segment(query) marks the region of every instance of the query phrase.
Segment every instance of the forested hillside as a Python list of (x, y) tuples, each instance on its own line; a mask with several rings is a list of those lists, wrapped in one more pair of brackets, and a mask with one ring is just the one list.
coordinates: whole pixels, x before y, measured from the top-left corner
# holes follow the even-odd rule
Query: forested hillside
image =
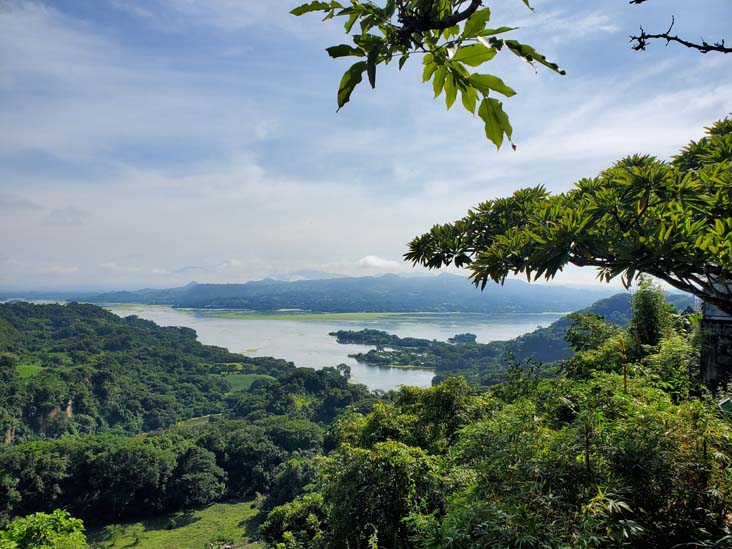
[[(63, 509), (95, 531), (94, 540), (115, 540), (113, 523), (144, 519), (224, 501), (256, 500), (263, 541), (273, 547), (416, 547), (479, 546), (499, 539), (505, 547), (609, 546), (622, 540), (635, 547), (664, 547), (697, 539), (714, 544), (726, 536), (725, 516), (732, 508), (725, 486), (730, 428), (698, 381), (698, 345), (691, 316), (674, 309), (648, 281), (634, 295), (630, 320), (627, 293), (603, 301), (529, 337), (481, 347), (470, 334), (459, 334), (448, 343), (391, 336), (382, 332), (345, 332), (337, 335), (344, 340), (367, 342), (411, 356), (430, 357), (444, 381), (430, 389), (405, 388), (380, 397), (348, 381), (348, 368), (303, 369), (274, 359), (251, 359), (198, 343), (192, 330), (160, 327), (134, 317), (121, 319), (93, 305), (33, 305), (21, 303), (0, 305), (5, 443), (0, 448), (0, 517), (8, 535), (31, 524), (69, 526), (69, 536), (84, 536), (67, 515), (32, 515)], [(547, 350), (561, 338), (572, 356), (545, 368), (521, 360), (523, 350)], [(496, 354), (489, 362), (479, 358), (485, 348)], [(609, 323), (593, 311), (603, 311), (618, 324)], [(464, 373), (471, 383), (447, 375)], [(506, 361), (509, 348), (518, 356)]]
[(349, 383), (347, 369), (302, 369), (282, 360), (243, 357), (219, 348), (199, 344), (194, 331), (184, 328), (163, 328), (135, 317), (121, 318), (93, 305), (38, 305), (17, 303), (0, 305), (0, 413), (4, 434), (0, 449), (0, 524), (18, 515), (64, 508), (92, 525), (149, 516), (204, 505), (215, 501), (255, 497), (256, 493), (269, 494), (276, 502), (298, 488), (289, 481), (279, 480), (305, 455), (323, 452), (327, 431), (334, 418), (349, 406), (367, 411), (374, 399), (365, 386)]
[(377, 403), (369, 414), (351, 413), (337, 424), (337, 446), (319, 466), (317, 480), (297, 498), (272, 510), (260, 531), (272, 547), (370, 548), (455, 547), (728, 547), (731, 541), (728, 516), (732, 506), (728, 480), (732, 435), (729, 417), (722, 414), (698, 380), (698, 339), (690, 316), (674, 312), (658, 290), (647, 282), (635, 296), (631, 321), (625, 330), (592, 313), (574, 314), (566, 337), (575, 354), (549, 378), (532, 365), (514, 363), (508, 370), (504, 382), (484, 390), (453, 377), (430, 389), (402, 388), (390, 401)]
[(132, 292), (112, 292), (84, 298), (92, 302), (163, 304), (179, 307), (259, 310), (298, 309), (320, 312), (523, 312), (571, 311), (586, 307), (598, 299), (608, 296), (612, 291), (606, 288), (581, 289), (556, 286), (530, 285), (520, 280), (507, 280), (504, 285), (492, 284), (482, 294), (477, 292), (468, 279), (457, 275), (444, 274), (434, 277), (401, 277), (394, 275), (374, 277), (356, 277), (288, 282), (273, 280), (265, 280), (240, 284), (190, 284), (184, 287), (166, 290), (143, 290)]
[(134, 317), (124, 319), (93, 305), (72, 304), (64, 305), (0, 304), (0, 354), (2, 382), (0, 389), (0, 403), (2, 430), (7, 439), (20, 441), (38, 436), (55, 437), (65, 434), (107, 432), (136, 433), (168, 427), (183, 419), (224, 412), (226, 408), (225, 398), (231, 387), (225, 376), (227, 372), (277, 375), (294, 370), (293, 365), (281, 360), (244, 358), (217, 347), (203, 345), (197, 341), (195, 332), (189, 328), (160, 327), (151, 322)]

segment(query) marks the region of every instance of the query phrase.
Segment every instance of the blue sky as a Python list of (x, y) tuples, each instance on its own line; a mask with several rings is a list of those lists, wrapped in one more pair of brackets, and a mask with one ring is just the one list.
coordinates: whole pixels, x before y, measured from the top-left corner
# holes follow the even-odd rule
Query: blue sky
[[(448, 113), (421, 82), (419, 62), (379, 74), (376, 91), (359, 87), (348, 106), (336, 114), (335, 90), (347, 62), (328, 59), (323, 48), (346, 41), (338, 24), (321, 24), (316, 16), (296, 18), (287, 13), (298, 3), (287, 0), (0, 0), (0, 249), (0, 288), (123, 288), (178, 285), (189, 281), (236, 282), (305, 269), (360, 275), (410, 270), (399, 260), (409, 239), (439, 222), (452, 221), (478, 202), (538, 183), (560, 192), (582, 177), (591, 176), (624, 155), (642, 151), (667, 158), (710, 123), (732, 111), (732, 56), (695, 54), (679, 47), (654, 44), (644, 54), (631, 51), (627, 38), (641, 23), (649, 30), (666, 29), (673, 13), (679, 34), (715, 40), (729, 33), (732, 5), (728, 0), (672, 1), (651, 0), (637, 7), (620, 0), (534, 2), (536, 12), (527, 11), (520, 0), (490, 2), (495, 23), (522, 27), (515, 36), (539, 48), (568, 71), (563, 78), (500, 54), (489, 66), (519, 93), (505, 102), (519, 150), (497, 150), (484, 139), (480, 123), (456, 107)], [(589, 284), (595, 273), (571, 268), (559, 281)]]

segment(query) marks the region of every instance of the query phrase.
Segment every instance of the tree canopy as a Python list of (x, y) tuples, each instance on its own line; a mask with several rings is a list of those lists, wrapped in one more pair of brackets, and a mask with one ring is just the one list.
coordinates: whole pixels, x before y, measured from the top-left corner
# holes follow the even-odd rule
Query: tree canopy
[[(436, 99), (444, 93), (447, 109), (451, 108), (460, 92), (462, 106), (472, 114), (477, 113), (484, 123), (486, 135), (499, 149), (505, 139), (511, 140), (512, 128), (502, 103), (495, 95), (510, 97), (517, 93), (496, 75), (471, 71), (490, 61), (500, 52), (508, 51), (532, 65), (540, 64), (559, 74), (565, 74), (563, 70), (529, 45), (501, 36), (516, 29), (505, 26), (490, 28), (491, 11), (482, 0), (473, 0), (466, 6), (466, 0), (387, 0), (383, 7), (371, 2), (356, 0), (343, 0), (346, 5), (334, 0), (308, 2), (291, 11), (297, 16), (312, 12), (324, 12), (326, 20), (338, 17), (343, 18), (345, 31), (350, 34), (354, 45), (342, 44), (326, 48), (331, 58), (354, 57), (358, 60), (347, 69), (341, 80), (338, 92), (338, 109), (347, 104), (355, 87), (361, 83), (365, 73), (372, 88), (376, 85), (377, 67), (398, 59), (399, 70), (413, 56), (422, 55), (423, 82), (431, 81)], [(527, 7), (531, 8), (528, 0), (522, 0)]]
[(502, 283), (509, 274), (525, 274), (529, 279), (552, 278), (568, 264), (598, 267), (598, 278), (608, 281), (620, 275), (627, 287), (642, 273), (647, 273), (732, 314), (732, 120), (724, 119), (714, 124), (698, 142), (692, 142), (668, 163), (648, 155), (627, 157), (594, 178), (582, 179), (568, 192), (553, 195), (541, 186), (518, 190), (510, 197), (483, 202), (458, 221), (434, 227), (411, 242), (405, 259), (430, 268), (439, 268), (452, 264), (470, 269), (475, 285), (484, 287), (490, 279)]

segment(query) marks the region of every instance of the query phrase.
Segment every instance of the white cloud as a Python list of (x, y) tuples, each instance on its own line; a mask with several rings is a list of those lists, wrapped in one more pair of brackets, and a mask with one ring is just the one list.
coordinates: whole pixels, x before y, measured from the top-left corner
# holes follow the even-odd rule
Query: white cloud
[(368, 271), (389, 272), (404, 272), (409, 270), (409, 268), (404, 262), (385, 259), (375, 255), (368, 255), (358, 260), (357, 265), (360, 268)]
[(0, 10), (0, 73), (4, 74), (4, 90), (14, 96), (13, 108), (0, 109), (0, 125), (8, 130), (0, 133), (0, 149), (6, 154), (38, 152), (76, 162), (83, 161), (118, 163), (113, 151), (128, 147), (167, 147), (174, 145), (216, 146), (224, 150), (234, 151), (266, 137), (278, 125), (275, 120), (241, 93), (247, 82), (246, 74), (203, 72), (177, 69), (168, 55), (150, 59), (133, 55), (123, 45), (99, 33), (92, 27), (66, 17), (53, 8), (34, 2), (11, 2), (7, 10)]
[(113, 261), (110, 261), (99, 264), (100, 268), (118, 273), (140, 273), (143, 269), (139, 267), (133, 266), (128, 266), (120, 265)]
[(39, 269), (40, 274), (63, 275), (68, 275), (77, 273), (80, 270), (78, 266), (56, 265), (51, 265), (53, 266), (43, 267)]
[(51, 210), (44, 218), (44, 223), (49, 225), (64, 226), (81, 225), (90, 217), (90, 213), (84, 210), (74, 207), (65, 207)]

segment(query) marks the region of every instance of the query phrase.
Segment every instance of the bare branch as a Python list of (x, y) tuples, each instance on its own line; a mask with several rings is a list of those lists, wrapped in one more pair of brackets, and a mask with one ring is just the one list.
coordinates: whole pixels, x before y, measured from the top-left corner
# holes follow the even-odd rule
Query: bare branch
[[(696, 43), (681, 38), (677, 35), (672, 35), (671, 33), (675, 20), (672, 16), (672, 21), (667, 31), (663, 33), (655, 34), (647, 33), (643, 27), (640, 27), (640, 35), (630, 35), (630, 42), (633, 43), (632, 48), (637, 51), (644, 51), (648, 45), (649, 41), (658, 39), (665, 40), (667, 45), (672, 42), (678, 43), (688, 48), (697, 50), (701, 53), (717, 52), (722, 53), (732, 53), (732, 48), (725, 45), (724, 39), (714, 43), (709, 43), (700, 37), (700, 42)], [(631, 4), (640, 4), (647, 0), (631, 0)]]

